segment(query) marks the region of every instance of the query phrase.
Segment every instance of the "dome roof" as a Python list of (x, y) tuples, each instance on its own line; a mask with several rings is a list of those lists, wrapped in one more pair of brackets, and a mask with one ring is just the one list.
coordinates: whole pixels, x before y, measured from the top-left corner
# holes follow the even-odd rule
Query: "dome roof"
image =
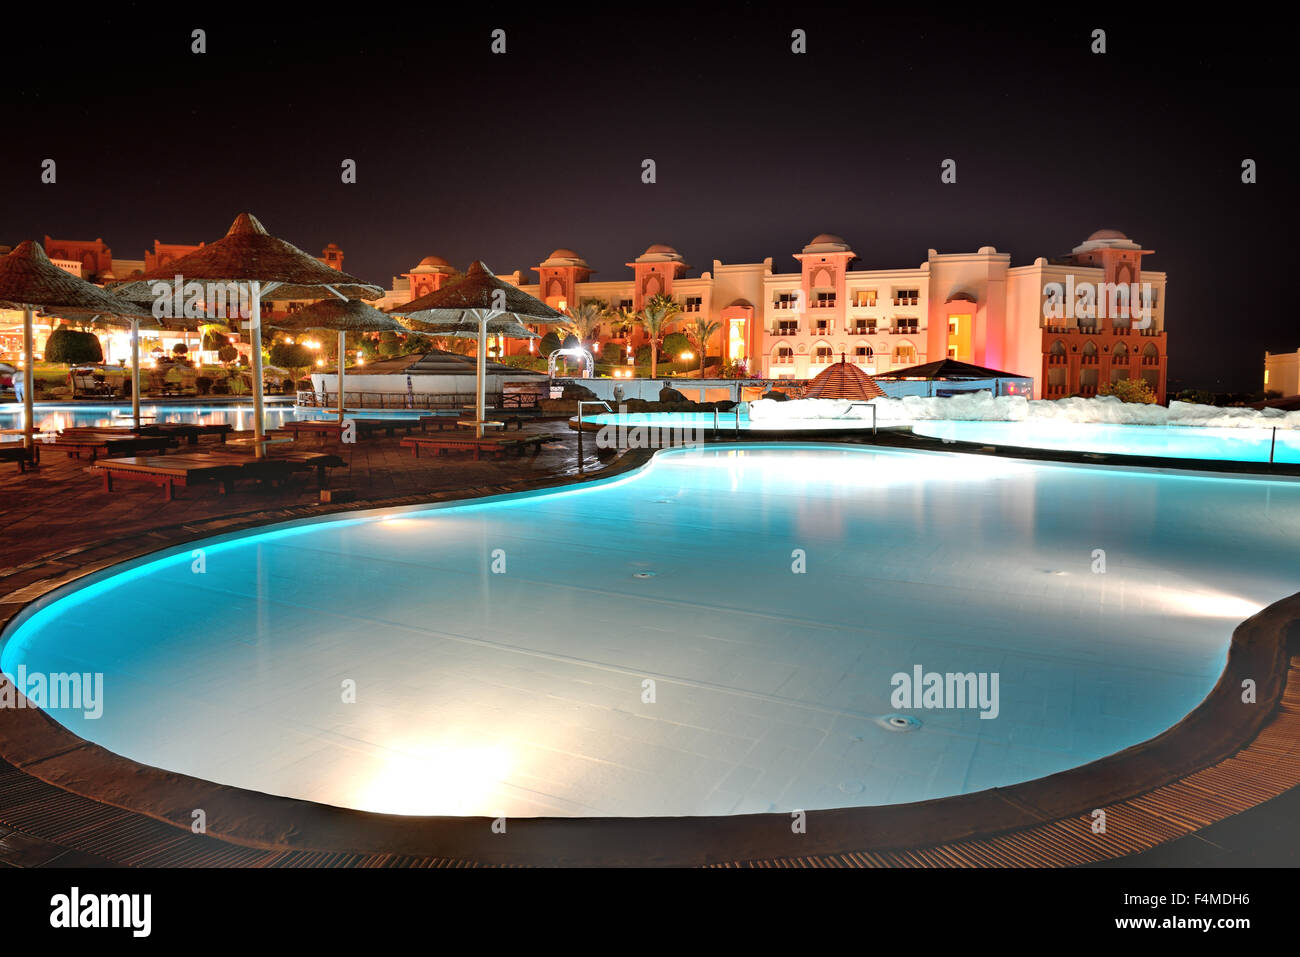
[(414, 273), (420, 273), (443, 272), (451, 270), (451, 265), (443, 258), (438, 256), (431, 255), (423, 258), (417, 266), (411, 271)]
[(1112, 229), (1102, 229), (1096, 231), (1089, 236), (1086, 241), (1115, 240), (1127, 240), (1128, 238), (1125, 234), (1120, 231)]
[(814, 237), (803, 249), (802, 253), (818, 253), (851, 252), (850, 246), (842, 237), (828, 233), (822, 233)]
[(578, 253), (571, 249), (567, 248), (557, 248), (548, 255), (548, 260), (561, 259), (581, 259)]
[(831, 364), (810, 383), (804, 394), (805, 398), (833, 399), (858, 401), (881, 397), (885, 394), (872, 377), (857, 366), (842, 359), (841, 361)]
[(676, 254), (677, 250), (673, 247), (669, 245), (655, 243), (646, 248), (645, 254)]

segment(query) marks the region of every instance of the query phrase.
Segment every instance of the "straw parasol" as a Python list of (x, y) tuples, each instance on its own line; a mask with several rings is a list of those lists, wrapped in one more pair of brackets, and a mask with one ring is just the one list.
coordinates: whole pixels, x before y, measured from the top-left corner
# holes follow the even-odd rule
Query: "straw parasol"
[(241, 212), (224, 237), (120, 287), (135, 298), (143, 287), (153, 291), (160, 282), (174, 281), (178, 284), (193, 281), (226, 285), (232, 283), (247, 289), (250, 309), (247, 326), (251, 332), (251, 347), (254, 370), (254, 423), (255, 445), (258, 456), (264, 453), (263, 397), (261, 343), (261, 300), (265, 298), (287, 299), (311, 299), (320, 297), (323, 292), (348, 299), (377, 299), (384, 293), (382, 288), (333, 269), (290, 243), (272, 236), (253, 215)]
[(404, 316), (415, 328), (437, 335), (476, 336), (478, 341), (477, 368), (476, 434), (481, 438), (484, 430), (485, 398), (486, 337), (489, 332), (513, 338), (541, 338), (526, 328), (525, 323), (550, 323), (567, 321), (568, 317), (511, 284), (497, 278), (483, 262), (475, 261), (461, 280), (406, 304), (388, 309), (389, 314)]
[(344, 385), (346, 358), (346, 333), (351, 332), (407, 332), (407, 328), (395, 319), (360, 301), (335, 298), (314, 303), (284, 319), (271, 323), (277, 328), (288, 330), (309, 330), (336, 331), (338, 335), (338, 416), (341, 424), (345, 416)]
[(103, 318), (119, 317), (136, 319), (149, 314), (136, 305), (66, 272), (53, 264), (39, 244), (29, 240), (21, 243), (10, 253), (0, 258), (0, 308), (22, 309), (25, 371), (23, 444), (29, 451), (33, 445), (34, 403), (34, 365), (33, 316), (38, 309), (48, 312)]
[(884, 392), (871, 376), (853, 364), (848, 363), (842, 353), (841, 361), (831, 365), (817, 376), (809, 385), (804, 394), (804, 398), (812, 398), (863, 401), (884, 396)]

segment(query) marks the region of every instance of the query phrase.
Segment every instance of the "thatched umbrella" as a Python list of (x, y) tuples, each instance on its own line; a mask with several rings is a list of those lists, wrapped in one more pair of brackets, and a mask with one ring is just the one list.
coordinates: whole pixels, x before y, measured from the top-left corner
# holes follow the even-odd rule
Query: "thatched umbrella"
[(141, 286), (158, 295), (167, 293), (159, 284), (175, 280), (179, 283), (194, 281), (247, 290), (250, 313), (247, 325), (251, 332), (251, 347), (254, 372), (254, 420), (255, 448), (258, 455), (264, 454), (263, 394), (261, 344), (261, 299), (268, 298), (291, 300), (317, 298), (325, 292), (349, 299), (376, 299), (383, 295), (383, 289), (332, 268), (287, 242), (272, 236), (253, 215), (244, 213), (238, 216), (224, 237), (120, 287), (130, 295), (138, 296)]
[(345, 416), (344, 385), (346, 358), (346, 333), (351, 332), (406, 332), (407, 328), (395, 319), (360, 301), (335, 298), (314, 303), (284, 319), (271, 323), (277, 328), (288, 330), (308, 330), (335, 331), (338, 335), (338, 416), (341, 424)]
[(136, 319), (149, 313), (138, 306), (68, 273), (53, 264), (39, 244), (30, 240), (19, 244), (12, 252), (0, 258), (0, 307), (22, 310), (25, 369), (23, 444), (29, 451), (33, 445), (34, 405), (34, 351), (33, 318), (36, 311), (91, 317), (119, 317)]
[(847, 363), (846, 356), (842, 354), (841, 361), (828, 366), (825, 370), (815, 377), (804, 392), (804, 398), (815, 398), (841, 400), (866, 401), (886, 395), (870, 375), (855, 365)]
[(511, 284), (496, 277), (484, 263), (476, 261), (469, 268), (464, 278), (404, 305), (388, 309), (389, 313), (405, 317), (415, 327), (435, 335), (476, 336), (478, 341), (476, 372), (477, 396), (475, 421), (476, 433), (480, 438), (484, 432), (485, 400), (486, 340), (488, 332), (514, 338), (541, 338), (526, 328), (525, 323), (551, 323), (568, 321), (568, 317)]

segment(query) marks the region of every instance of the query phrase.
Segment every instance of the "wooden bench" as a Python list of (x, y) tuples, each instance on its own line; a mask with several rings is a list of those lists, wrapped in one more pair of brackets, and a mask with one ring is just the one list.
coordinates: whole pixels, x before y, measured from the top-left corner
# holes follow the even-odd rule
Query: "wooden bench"
[(70, 457), (81, 458), (82, 453), (89, 453), (92, 462), (102, 455), (131, 455), (142, 452), (157, 452), (161, 454), (176, 444), (173, 438), (163, 435), (141, 435), (136, 433), (92, 432), (69, 432), (41, 442), (45, 447), (64, 451)]
[(411, 448), (414, 456), (418, 458), (422, 449), (437, 455), (453, 451), (472, 451), (474, 461), (485, 455), (501, 456), (512, 450), (522, 456), (525, 449), (531, 447), (535, 455), (540, 449), (541, 445), (555, 439), (550, 435), (541, 435), (518, 438), (492, 437), (487, 436), (480, 438), (467, 431), (462, 434), (442, 434), (435, 436), (409, 436), (401, 440), (401, 446)]
[(105, 492), (112, 492), (114, 478), (130, 479), (162, 486), (165, 500), (172, 501), (175, 486), (185, 487), (206, 482), (216, 482), (225, 495), (237, 479), (269, 480), (276, 483), (284, 480), (295, 468), (293, 463), (258, 459), (241, 459), (232, 454), (212, 453), (181, 453), (173, 456), (140, 456), (98, 460), (94, 467), (103, 473)]
[(112, 435), (128, 437), (139, 436), (163, 436), (186, 440), (188, 445), (197, 445), (200, 436), (215, 435), (222, 444), (234, 428), (228, 424), (168, 423), (142, 423), (137, 429), (134, 425), (111, 426), (83, 426), (69, 427), (62, 430), (62, 434), (70, 436), (85, 435)]
[[(420, 427), (419, 419), (377, 419), (355, 418), (350, 420), (355, 428), (356, 437), (369, 438), (382, 431), (389, 436), (394, 436), (399, 427), (409, 434), (413, 429)], [(346, 425), (337, 421), (325, 421), (312, 420), (286, 422), (280, 428), (293, 434), (296, 438), (303, 434), (315, 435), (320, 442), (331, 436), (339, 440)]]

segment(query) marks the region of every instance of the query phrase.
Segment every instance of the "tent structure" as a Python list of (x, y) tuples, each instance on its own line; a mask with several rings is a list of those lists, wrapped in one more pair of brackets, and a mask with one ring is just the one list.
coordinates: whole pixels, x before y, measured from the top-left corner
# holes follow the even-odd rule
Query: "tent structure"
[(383, 288), (331, 268), (292, 244), (272, 236), (252, 214), (241, 213), (223, 237), (121, 286), (114, 287), (114, 291), (136, 300), (147, 290), (150, 295), (166, 295), (165, 283), (183, 284), (193, 282), (223, 287), (234, 286), (239, 293), (246, 293), (249, 309), (247, 327), (250, 332), (254, 379), (254, 434), (256, 454), (264, 455), (264, 414), (261, 333), (261, 300), (273, 298), (284, 300), (318, 299), (327, 294), (346, 299), (377, 299), (383, 295)]
[(867, 401), (874, 398), (882, 397), (886, 394), (876, 383), (871, 376), (853, 364), (848, 363), (843, 355), (840, 362), (831, 365), (812, 380), (804, 391), (804, 398), (812, 398)]
[(896, 397), (907, 394), (939, 396), (986, 390), (996, 395), (1008, 394), (1032, 396), (1034, 378), (978, 366), (949, 358), (875, 374), (875, 379), (893, 384), (888, 393)]
[[(22, 243), (0, 259), (0, 307), (23, 310), (24, 393), (23, 445), (30, 452), (33, 445), (34, 417), (34, 345), (33, 320), (37, 310), (81, 317), (131, 320), (134, 327), (142, 316), (149, 316), (139, 306), (68, 273), (53, 264), (39, 244), (30, 240)], [(134, 353), (138, 361), (138, 336), (134, 341)], [(135, 390), (138, 411), (138, 379)]]
[(537, 334), (527, 329), (525, 323), (556, 323), (570, 321), (568, 317), (511, 284), (496, 277), (484, 263), (476, 261), (469, 268), (464, 278), (404, 305), (389, 308), (388, 313), (405, 317), (417, 330), (436, 335), (476, 335), (478, 341), (475, 427), (477, 436), (483, 437), (485, 417), (485, 387), (486, 341), (489, 332), (512, 338), (541, 338)]
[(337, 332), (338, 368), (338, 419), (341, 424), (346, 413), (345, 402), (346, 333), (351, 332), (378, 332), (389, 331), (405, 333), (408, 329), (395, 319), (358, 300), (335, 298), (314, 303), (273, 324), (277, 328), (288, 330), (309, 330), (332, 331)]

